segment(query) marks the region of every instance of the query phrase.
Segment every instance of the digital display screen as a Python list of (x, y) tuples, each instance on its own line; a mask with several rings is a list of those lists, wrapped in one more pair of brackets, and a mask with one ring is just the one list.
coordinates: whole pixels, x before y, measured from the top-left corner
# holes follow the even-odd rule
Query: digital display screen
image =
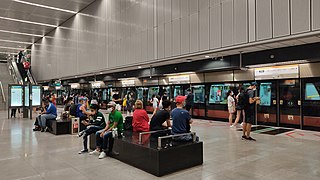
[(11, 86), (11, 91), (10, 93), (11, 101), (10, 103), (11, 107), (18, 107), (23, 106), (23, 87), (21, 86)]
[(35, 106), (40, 106), (41, 104), (41, 87), (39, 86), (32, 86), (32, 105)]
[(305, 100), (310, 100), (319, 101), (320, 99), (320, 82), (315, 82), (317, 83), (306, 83), (305, 92)]
[(156, 95), (156, 97), (159, 93), (159, 87), (150, 87), (148, 93), (148, 100), (151, 100), (153, 95)]
[[(39, 86), (32, 86), (32, 106), (40, 106), (41, 104), (41, 87)], [(25, 86), (24, 89), (25, 87), (25, 99), (24, 104), (25, 106), (29, 106), (29, 86)]]
[(260, 106), (271, 106), (271, 92), (272, 94), (271, 87), (272, 83), (261, 83), (260, 86), (260, 91), (259, 89), (260, 93), (259, 93), (260, 95)]
[(105, 101), (107, 100), (107, 90), (105, 88), (102, 92), (102, 100)]
[(193, 86), (194, 104), (195, 103), (204, 103), (205, 101), (205, 87), (204, 85), (200, 85), (198, 86)]
[(210, 88), (209, 103), (218, 104), (227, 104), (227, 93), (230, 89), (231, 84), (214, 84), (213, 86), (212, 84)]

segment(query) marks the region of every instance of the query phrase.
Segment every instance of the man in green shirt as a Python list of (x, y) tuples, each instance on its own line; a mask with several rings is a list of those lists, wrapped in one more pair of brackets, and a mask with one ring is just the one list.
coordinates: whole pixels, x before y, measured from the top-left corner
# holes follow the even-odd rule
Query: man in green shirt
[(112, 101), (108, 103), (108, 111), (110, 112), (109, 116), (109, 120), (107, 123), (106, 127), (102, 130), (97, 132), (96, 135), (96, 150), (95, 150), (89, 154), (100, 154), (98, 159), (102, 159), (105, 158), (107, 154), (111, 154), (112, 152), (113, 144), (114, 140), (112, 136), (112, 130), (117, 131), (118, 135), (120, 135), (123, 131), (123, 117), (121, 113), (117, 110), (116, 109), (116, 103)]
[(83, 124), (88, 127), (77, 135), (80, 137), (83, 136), (83, 146), (84, 146), (83, 150), (79, 151), (79, 154), (87, 153), (88, 151), (87, 144), (88, 140), (88, 136), (96, 132), (105, 128), (106, 126), (106, 124), (104, 116), (101, 112), (97, 111), (99, 110), (99, 106), (95, 104), (91, 104), (90, 107), (90, 108), (92, 115), (92, 120), (88, 121), (83, 121)]

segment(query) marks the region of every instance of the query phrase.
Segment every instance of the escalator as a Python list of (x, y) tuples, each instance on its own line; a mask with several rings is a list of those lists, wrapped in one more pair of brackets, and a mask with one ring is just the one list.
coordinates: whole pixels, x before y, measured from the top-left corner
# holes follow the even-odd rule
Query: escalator
[(14, 59), (14, 57), (12, 57), (8, 59), (8, 66), (10, 71), (11, 69), (11, 73), (15, 80), (17, 84), (23, 84), (29, 82), (34, 85), (38, 84), (37, 83), (33, 75), (32, 74), (31, 68), (25, 69), (23, 63), (17, 63)]

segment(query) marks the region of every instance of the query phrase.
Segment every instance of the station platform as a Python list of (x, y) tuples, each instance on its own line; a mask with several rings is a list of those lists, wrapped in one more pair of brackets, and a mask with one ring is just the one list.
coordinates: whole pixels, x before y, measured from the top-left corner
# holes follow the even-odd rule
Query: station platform
[(82, 139), (74, 135), (64, 135), (56, 136), (50, 133), (32, 132), (33, 120), (20, 118), (10, 119), (6, 119), (7, 111), (0, 111), (0, 179), (28, 179), (32, 180), (45, 179), (66, 179), (70, 180), (75, 179), (108, 179), (111, 175), (113, 180), (119, 179), (165, 179), (176, 180), (181, 179), (186, 180), (235, 179), (239, 180), (244, 179), (257, 179), (261, 180), (286, 179), (302, 179), (315, 180), (320, 177), (320, 156), (319, 152), (320, 146), (320, 132), (286, 129), (274, 127), (255, 127), (253, 131), (252, 136), (258, 141), (254, 142), (241, 140), (242, 132), (234, 128), (230, 128), (226, 122), (211, 121), (196, 119), (191, 130), (196, 131), (204, 145), (204, 161), (203, 165), (173, 173), (159, 178), (112, 158), (108, 157), (105, 159), (99, 160), (97, 156), (93, 156), (86, 154), (79, 155), (78, 151), (82, 149)]

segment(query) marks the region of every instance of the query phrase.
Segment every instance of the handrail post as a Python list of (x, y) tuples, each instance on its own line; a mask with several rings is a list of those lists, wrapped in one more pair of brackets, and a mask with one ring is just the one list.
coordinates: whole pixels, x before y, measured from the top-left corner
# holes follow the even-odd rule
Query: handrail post
[(6, 100), (3, 88), (2, 82), (0, 80), (0, 86), (3, 98), (3, 99), (6, 104)]

